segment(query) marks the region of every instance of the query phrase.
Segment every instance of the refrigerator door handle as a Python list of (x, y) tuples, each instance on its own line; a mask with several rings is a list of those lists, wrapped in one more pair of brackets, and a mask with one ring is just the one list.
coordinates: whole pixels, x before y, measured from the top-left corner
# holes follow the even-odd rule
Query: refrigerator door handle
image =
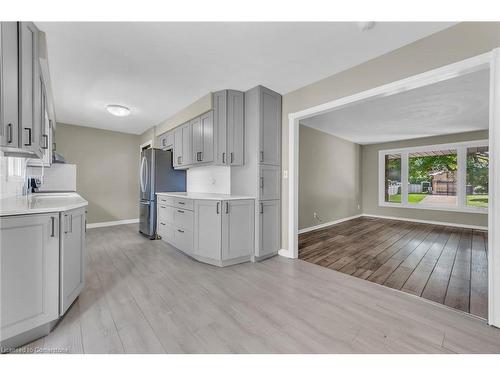
[(144, 167), (146, 159), (147, 158), (143, 157), (141, 162), (140, 175), (140, 180), (141, 192), (145, 192), (144, 179)]

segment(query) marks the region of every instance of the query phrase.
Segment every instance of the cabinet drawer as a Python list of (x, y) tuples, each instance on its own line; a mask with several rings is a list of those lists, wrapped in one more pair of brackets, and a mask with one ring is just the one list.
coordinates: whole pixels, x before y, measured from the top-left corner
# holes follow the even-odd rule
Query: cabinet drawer
[(176, 208), (173, 213), (174, 217), (173, 221), (175, 226), (178, 228), (186, 230), (192, 231), (193, 227), (193, 212), (188, 210)]
[(173, 206), (182, 209), (193, 210), (194, 205), (193, 204), (193, 200), (191, 199), (185, 199), (181, 198), (173, 197)]
[(173, 243), (174, 237), (174, 227), (171, 225), (160, 219), (159, 218), (158, 225), (158, 233), (164, 241), (168, 242), (169, 243)]
[(191, 230), (187, 230), (178, 228), (175, 228), (173, 232), (173, 239), (172, 244), (180, 250), (186, 253), (191, 254), (193, 253), (193, 233)]
[(158, 207), (158, 221), (163, 220), (165, 223), (172, 224), (174, 223), (174, 214), (175, 208), (171, 206), (168, 206), (163, 204), (159, 204)]
[(158, 195), (157, 198), (158, 204), (169, 205), (173, 205), (174, 202), (174, 198), (169, 196)]

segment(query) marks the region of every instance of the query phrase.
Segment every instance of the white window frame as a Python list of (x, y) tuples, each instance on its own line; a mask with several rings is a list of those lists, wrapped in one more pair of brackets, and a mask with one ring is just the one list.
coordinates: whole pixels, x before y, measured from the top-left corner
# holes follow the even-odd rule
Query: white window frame
[[(445, 211), (488, 214), (488, 208), (484, 208), (471, 206), (467, 206), (466, 201), (466, 181), (467, 165), (466, 161), (467, 155), (467, 148), (489, 146), (489, 139), (482, 140), (421, 146), (382, 150), (379, 151), (379, 206), (383, 207)], [(409, 154), (417, 152), (439, 151), (442, 150), (457, 150), (457, 205), (438, 205), (412, 204), (408, 203), (408, 162)], [(397, 154), (401, 155), (401, 203), (385, 202), (385, 156), (389, 154)], [(490, 200), (490, 191), (487, 192)]]

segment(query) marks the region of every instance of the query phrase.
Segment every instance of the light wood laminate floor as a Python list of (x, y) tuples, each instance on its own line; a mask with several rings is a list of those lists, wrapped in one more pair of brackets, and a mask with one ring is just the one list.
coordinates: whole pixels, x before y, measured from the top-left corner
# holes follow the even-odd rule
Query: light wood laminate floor
[(83, 292), (54, 331), (46, 337), (32, 343), (24, 349), (50, 352), (54, 350), (78, 353), (406, 353), (500, 353), (500, 330), (486, 325), (485, 321), (413, 296), (299, 260), (292, 260), (277, 256), (257, 264), (248, 263), (221, 269), (196, 262), (165, 243), (145, 239), (138, 234), (136, 224), (87, 230), (88, 263), (87, 268), (87, 283)]
[(488, 302), (488, 291), (487, 232), (475, 230), (375, 218), (362, 217), (299, 235), (299, 259), (309, 262), (425, 298), (487, 319)]

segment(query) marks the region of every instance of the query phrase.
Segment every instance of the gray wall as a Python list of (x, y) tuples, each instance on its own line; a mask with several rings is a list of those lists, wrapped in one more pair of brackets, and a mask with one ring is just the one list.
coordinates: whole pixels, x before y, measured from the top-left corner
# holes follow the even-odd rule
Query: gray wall
[(77, 164), (77, 190), (89, 203), (87, 221), (91, 223), (121, 220), (138, 218), (138, 207), (139, 197), (138, 176), (140, 153), (139, 154), (140, 136), (93, 128), (57, 123), (56, 133), (57, 152), (63, 155), (69, 163)]
[(488, 215), (484, 214), (466, 213), (426, 210), (383, 207), (378, 207), (378, 154), (379, 150), (418, 146), (458, 142), (477, 140), (488, 139), (488, 130), (481, 131), (415, 139), (411, 140), (361, 146), (362, 197), (363, 207), (363, 213), (370, 214), (388, 216), (394, 216), (403, 218), (425, 220), (448, 222), (460, 224), (487, 226), (488, 219)]
[[(289, 93), (283, 96), (282, 131), (282, 170), (288, 170), (289, 146), (288, 115), (292, 113), (385, 84), (487, 52), (500, 46), (500, 22), (465, 22), (451, 27), (377, 58)], [(284, 179), (282, 186), (282, 247), (288, 250), (288, 180)]]
[[(305, 228), (331, 221), (356, 215), (362, 213), (357, 205), (361, 205), (360, 146), (356, 144), (317, 130), (301, 125), (299, 139), (299, 229)], [(321, 222), (313, 218), (314, 211), (319, 215)]]

